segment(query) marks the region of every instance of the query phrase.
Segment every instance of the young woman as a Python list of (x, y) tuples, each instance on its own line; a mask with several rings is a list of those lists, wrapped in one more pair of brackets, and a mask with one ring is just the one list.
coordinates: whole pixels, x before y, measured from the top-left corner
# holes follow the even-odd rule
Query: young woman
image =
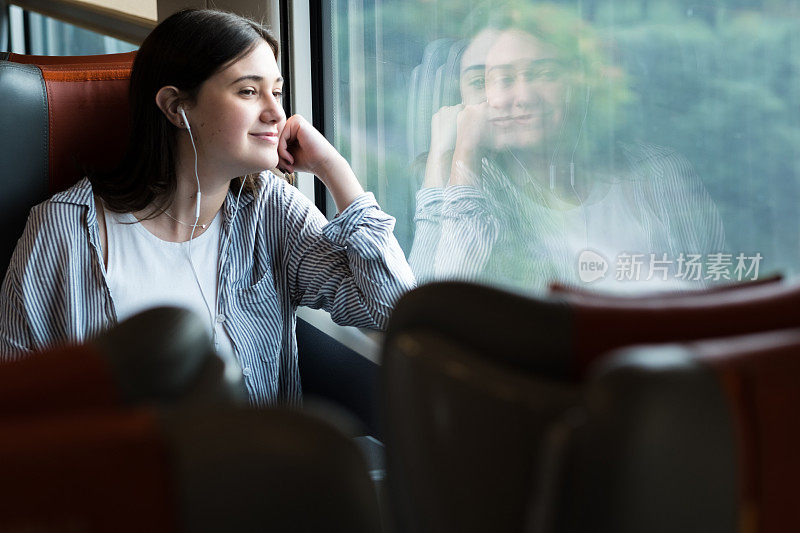
[[(286, 118), (281, 104), (282, 78), (277, 64), (278, 44), (260, 24), (232, 14), (209, 10), (184, 10), (166, 19), (148, 36), (135, 57), (130, 84), (132, 127), (127, 154), (117, 172), (91, 176), (33, 209), (13, 257), (0, 294), (0, 357), (9, 358), (56, 343), (82, 341), (142, 309), (158, 305), (179, 305), (198, 311), (208, 322), (219, 350), (239, 359), (252, 403), (297, 402), (301, 398), (295, 331), (295, 311), (298, 306), (325, 308), (337, 323), (383, 329), (398, 297), (414, 285), (414, 278), (393, 235), (394, 219), (380, 210), (372, 195), (364, 192), (346, 160), (301, 116)], [(340, 213), (329, 223), (306, 197), (268, 168), (316, 173), (329, 190)]]

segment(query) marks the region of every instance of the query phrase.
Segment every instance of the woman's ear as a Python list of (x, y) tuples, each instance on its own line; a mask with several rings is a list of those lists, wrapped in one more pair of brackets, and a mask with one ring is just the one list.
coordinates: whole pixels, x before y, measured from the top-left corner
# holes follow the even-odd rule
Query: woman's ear
[(187, 129), (182, 118), (178, 112), (178, 108), (182, 101), (179, 90), (173, 86), (164, 86), (157, 93), (155, 99), (156, 104), (168, 120), (177, 127), (183, 129)]

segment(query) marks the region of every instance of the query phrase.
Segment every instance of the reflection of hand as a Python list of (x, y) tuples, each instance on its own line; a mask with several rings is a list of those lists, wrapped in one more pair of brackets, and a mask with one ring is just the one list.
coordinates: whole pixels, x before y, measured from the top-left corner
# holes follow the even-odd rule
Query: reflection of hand
[(457, 129), (457, 120), (459, 113), (466, 107), (462, 104), (452, 106), (445, 106), (441, 108), (433, 116), (431, 127), (431, 141), (430, 154), (440, 155), (453, 150), (455, 148)]
[(464, 151), (476, 151), (483, 145), (484, 138), (487, 132), (489, 107), (485, 101), (481, 103), (464, 106), (457, 118), (457, 142), (455, 148)]
[(426, 165), (423, 188), (436, 187), (442, 187), (448, 182), (451, 164), (451, 155), (456, 143), (457, 125), (457, 116), (464, 107), (460, 104), (453, 106), (444, 106), (434, 114), (431, 124), (431, 142)]
[(489, 108), (487, 102), (464, 106), (457, 118), (457, 138), (454, 151), (450, 180), (450, 185), (475, 185), (475, 176), (479, 175), (483, 148), (488, 128)]

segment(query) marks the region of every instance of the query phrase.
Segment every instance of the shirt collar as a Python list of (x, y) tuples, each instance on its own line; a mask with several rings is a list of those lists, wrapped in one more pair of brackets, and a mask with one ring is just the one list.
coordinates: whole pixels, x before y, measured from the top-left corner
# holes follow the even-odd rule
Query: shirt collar
[(55, 203), (67, 203), (86, 206), (93, 207), (93, 195), (91, 183), (88, 178), (84, 177), (74, 185), (67, 190), (59, 192), (52, 196), (51, 201)]
[(92, 185), (88, 178), (84, 177), (74, 185), (68, 189), (54, 194), (51, 198), (51, 202), (58, 203), (65, 203), (78, 205), (86, 207), (88, 210), (86, 218), (86, 225), (91, 228), (95, 225), (97, 218), (96, 206), (94, 201)]
[[(260, 195), (265, 187), (266, 181), (270, 179), (278, 179), (269, 171), (264, 171), (259, 175), (255, 181), (255, 191), (249, 191), (246, 186), (242, 191), (239, 200), (238, 209), (242, 210), (252, 202)], [(239, 190), (239, 186), (231, 186), (222, 207), (225, 224), (230, 223), (236, 207), (236, 201)]]
[[(88, 178), (84, 177), (74, 185), (67, 190), (59, 192), (52, 196), (51, 201), (55, 203), (66, 203), (85, 206), (89, 209), (89, 215), (87, 222), (91, 224), (92, 219), (96, 217), (92, 185)], [(264, 187), (266, 180), (273, 179), (278, 179), (268, 171), (264, 171), (257, 177), (255, 194), (246, 188), (242, 190), (238, 208), (243, 209), (253, 201), (260, 193)], [(226, 197), (223, 207), (223, 215), (226, 222), (230, 221), (233, 215), (236, 204), (236, 197), (238, 193), (238, 187), (231, 187)]]

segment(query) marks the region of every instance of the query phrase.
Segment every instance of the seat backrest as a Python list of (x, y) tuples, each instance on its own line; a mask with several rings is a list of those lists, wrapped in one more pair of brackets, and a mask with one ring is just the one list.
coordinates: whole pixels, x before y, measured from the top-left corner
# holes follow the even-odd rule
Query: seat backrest
[(624, 346), (649, 343), (680, 342), (766, 331), (800, 327), (800, 284), (766, 283), (731, 290), (708, 293), (704, 295), (669, 295), (644, 299), (603, 298), (572, 296), (564, 299), (571, 308), (575, 341), (570, 357), (573, 375), (581, 376), (604, 353)]
[(390, 502), (401, 531), (436, 532), (521, 531), (526, 520), (526, 505), (535, 478), (542, 432), (566, 409), (577, 403), (577, 394), (569, 384), (550, 382), (515, 372), (485, 353), (480, 353), (432, 330), (416, 328), (398, 335), (385, 347), (383, 364), (386, 424), (383, 431), (387, 455), (387, 481), (390, 491)]
[[(549, 367), (548, 353), (563, 356), (570, 348), (560, 344), (569, 338), (569, 314), (566, 306), (542, 300), (530, 299), (480, 286), (457, 283), (426, 284), (402, 298), (395, 309), (385, 340), (381, 370), (387, 459), (387, 483), (396, 521), (401, 525), (400, 530), (425, 532), (518, 531), (524, 526), (526, 497), (530, 492), (542, 432), (559, 414), (578, 401), (573, 384), (544, 380), (548, 370), (554, 375), (563, 375), (563, 369)], [(541, 363), (542, 374), (536, 374), (536, 363)]]
[(745, 289), (760, 285), (784, 282), (784, 275), (777, 273), (755, 279), (709, 286), (704, 288), (686, 291), (664, 292), (650, 292), (617, 294), (591, 290), (590, 288), (578, 287), (556, 281), (549, 284), (548, 287), (550, 294), (569, 297), (570, 296), (585, 298), (590, 297), (607, 300), (618, 300), (663, 298), (671, 295), (679, 297), (690, 296), (697, 296), (702, 297), (712, 294), (734, 290)]
[(386, 337), (387, 341), (397, 331), (420, 326), (432, 329), (473, 348), (480, 353), (488, 353), (516, 369), (555, 379), (577, 381), (599, 357), (611, 350), (636, 344), (677, 342), (800, 327), (800, 285), (776, 282), (754, 283), (734, 289), (699, 293), (652, 295), (648, 297), (626, 298), (575, 293), (541, 297), (514, 294), (495, 288), (460, 282), (441, 282), (424, 285), (406, 295), (397, 305)]
[(0, 458), (0, 477), (5, 481), (0, 488), (3, 511), (0, 515), (0, 531), (148, 531), (165, 532), (178, 530), (179, 517), (173, 480), (170, 473), (170, 451), (160, 432), (157, 415), (149, 410), (126, 411), (107, 410), (67, 414), (58, 416), (0, 420)]
[(145, 409), (87, 412), (0, 422), (0, 471), (1, 531), (252, 531), (266, 529), (278, 531), (374, 533), (380, 528), (377, 504), (363, 458), (354, 442), (324, 422), (290, 410), (214, 409), (202, 408), (160, 410)]
[(800, 407), (800, 329), (765, 334), (709, 340), (685, 345), (637, 347), (618, 352), (605, 359), (586, 387), (582, 416), (554, 426), (548, 452), (541, 460), (550, 464), (553, 475), (542, 483), (533, 517), (535, 531), (661, 532), (674, 531), (730, 532), (735, 531), (790, 532), (800, 528), (799, 498), (795, 489), (800, 470), (797, 450), (800, 445), (800, 425), (794, 415)]
[(130, 318), (85, 344), (77, 346), (62, 346), (0, 364), (0, 419), (51, 415), (68, 412), (116, 409), (134, 405), (153, 403), (163, 405), (181, 403), (212, 405), (246, 402), (246, 394), (238, 365), (231, 361), (224, 361), (216, 353), (203, 321), (186, 309), (161, 307), (144, 311)]
[(0, 53), (0, 141), (4, 155), (0, 160), (3, 193), (0, 197), (0, 223), (4, 229), (0, 243), (0, 273), (4, 273), (16, 242), (21, 233), (30, 208), (55, 193), (72, 185), (89, 170), (110, 170), (120, 162), (128, 138), (129, 122), (128, 85), (135, 52), (121, 54), (50, 57)]
[[(431, 283), (407, 294), (398, 302), (385, 338), (382, 375), (387, 463), (387, 482), (400, 518), (409, 517), (411, 529), (423, 531), (445, 530), (456, 522), (461, 530), (478, 530), (502, 516), (515, 518), (503, 525), (513, 529), (520, 525), (527, 504), (497, 487), (514, 487), (518, 494), (537, 494), (533, 479), (541, 474), (535, 460), (551, 421), (576, 407), (585, 370), (608, 350), (641, 342), (664, 342), (703, 339), (718, 335), (775, 330), (793, 325), (800, 327), (800, 287), (772, 284), (699, 296), (624, 300), (531, 298), (466, 283)], [(520, 468), (508, 468), (509, 463), (519, 463)]]
[(173, 466), (177, 481), (181, 519), (186, 531), (281, 531), (374, 533), (381, 529), (377, 498), (362, 454), (355, 442), (328, 423), (300, 411), (285, 409), (212, 409), (204, 408), (163, 412), (161, 429), (177, 459)]

